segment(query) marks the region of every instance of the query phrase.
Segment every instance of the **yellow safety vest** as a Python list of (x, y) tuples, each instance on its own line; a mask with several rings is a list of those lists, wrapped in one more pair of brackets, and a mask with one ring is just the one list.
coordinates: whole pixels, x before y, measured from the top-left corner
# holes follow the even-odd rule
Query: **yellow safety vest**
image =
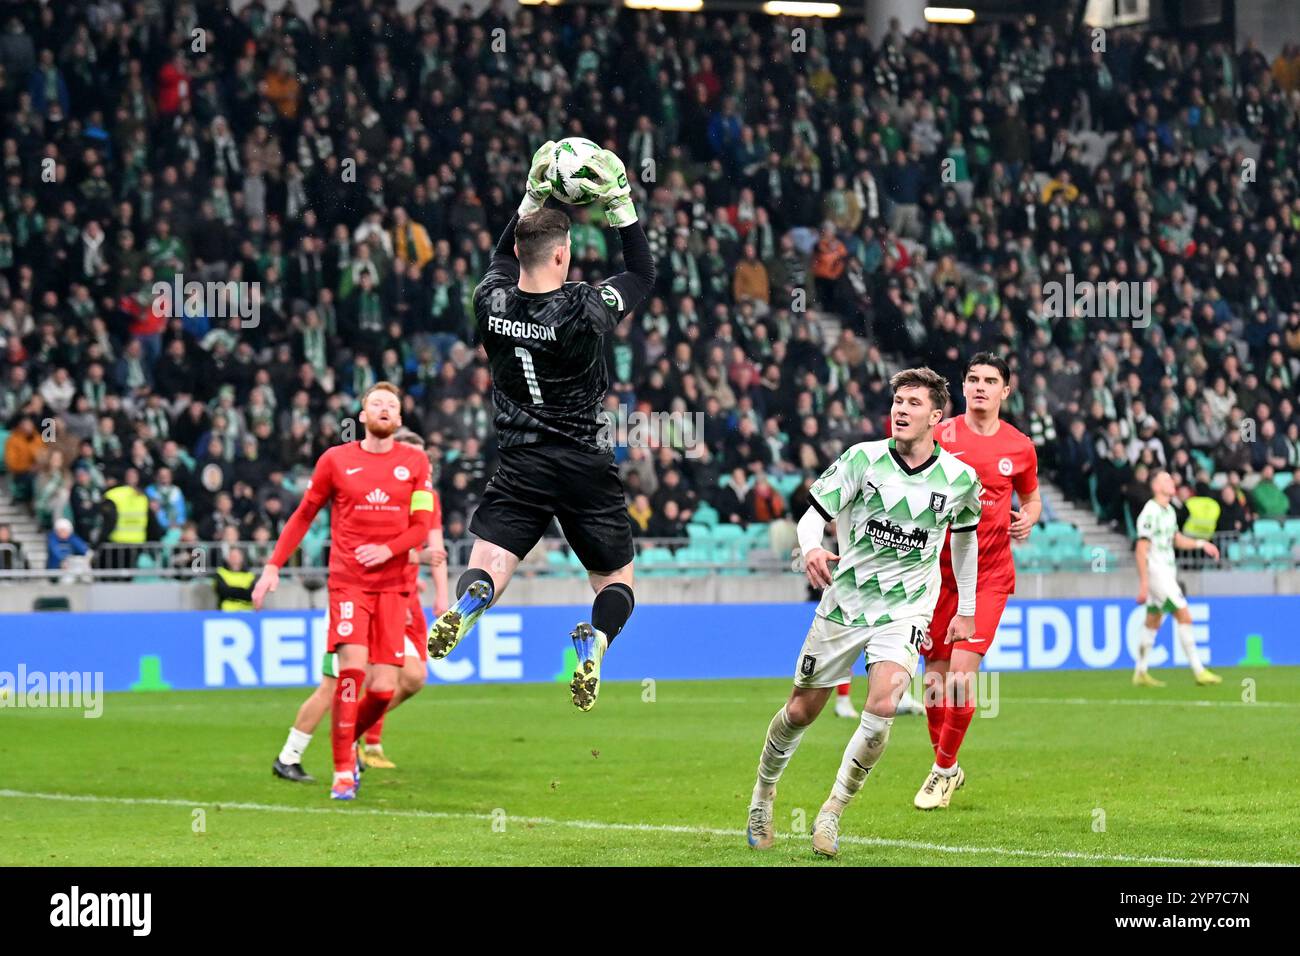
[(113, 530), (109, 536), (109, 541), (114, 543), (143, 544), (147, 539), (149, 500), (144, 493), (127, 485), (120, 485), (105, 492), (105, 498), (113, 502), (116, 509), (117, 519)]
[(1184, 534), (1199, 539), (1210, 539), (1215, 532), (1221, 512), (1221, 505), (1216, 499), (1204, 496), (1193, 496), (1186, 501), (1188, 516), (1182, 529)]
[[(225, 567), (218, 567), (217, 573), (227, 585), (233, 588), (252, 588), (256, 576), (250, 571), (238, 572)], [(254, 610), (251, 600), (228, 599), (220, 601), (220, 611), (250, 611)]]

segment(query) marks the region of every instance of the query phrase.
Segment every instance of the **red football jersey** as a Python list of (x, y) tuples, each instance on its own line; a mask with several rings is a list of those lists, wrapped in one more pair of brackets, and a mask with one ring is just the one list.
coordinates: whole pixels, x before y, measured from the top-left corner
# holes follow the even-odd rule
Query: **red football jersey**
[[(363, 566), (355, 559), (355, 549), (362, 544), (388, 544), (412, 526), (414, 511), (428, 512), (434, 507), (429, 462), (423, 450), (397, 442), (386, 454), (364, 451), (359, 441), (330, 447), (318, 461), (298, 513), (309, 523), (324, 505), (331, 505), (331, 546), (329, 573), (330, 586), (356, 586), (368, 591), (407, 591), (413, 587), (413, 566), (409, 559), (409, 548), (403, 549), (382, 565), (370, 569)], [(271, 561), (282, 564), (279, 546)]]
[[(978, 528), (978, 590), (989, 589), (1012, 593), (1015, 586), (1015, 570), (1010, 547), (1009, 527), (1013, 490), (1022, 497), (1038, 489), (1036, 448), (1029, 438), (1006, 421), (1002, 421), (994, 434), (985, 436), (971, 432), (962, 415), (939, 424), (934, 433), (942, 447), (975, 470), (983, 488), (981, 499), (982, 513)], [(943, 587), (955, 589), (949, 540), (945, 540), (940, 559)]]

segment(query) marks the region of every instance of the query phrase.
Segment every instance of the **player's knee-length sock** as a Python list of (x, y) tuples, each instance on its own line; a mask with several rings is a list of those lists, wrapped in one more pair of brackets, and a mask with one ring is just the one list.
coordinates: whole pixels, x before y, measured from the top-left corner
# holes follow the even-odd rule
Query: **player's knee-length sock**
[(927, 721), (927, 726), (933, 749), (937, 755), (942, 730), (946, 721), (948, 708), (942, 699), (934, 699), (934, 695), (927, 692), (924, 705)]
[(382, 718), (393, 697), (394, 690), (378, 691), (373, 689), (367, 690), (358, 707), (354, 732), (354, 740), (359, 738), (373, 725)]
[(973, 701), (962, 701), (958, 704), (947, 706), (945, 719), (936, 749), (935, 766), (942, 770), (948, 770), (957, 765), (957, 755), (975, 711)]
[(1146, 673), (1148, 668), (1148, 661), (1149, 653), (1155, 642), (1157, 634), (1157, 629), (1149, 628), (1144, 626), (1141, 633), (1137, 654), (1136, 673)]
[(355, 764), (354, 744), (356, 737), (355, 731), (362, 685), (365, 679), (365, 670), (358, 668), (349, 668), (341, 671), (335, 688), (332, 711), (331, 736), (335, 773), (336, 777), (344, 774), (351, 775)]
[(1193, 637), (1191, 622), (1185, 624), (1175, 621), (1175, 633), (1194, 674), (1200, 675), (1205, 669), (1200, 659)]
[(836, 692), (838, 697), (849, 697), (851, 690), (851, 682), (844, 682), (836, 686)]
[(592, 607), (592, 626), (605, 634), (608, 646), (621, 631), (634, 609), (635, 601), (632, 589), (621, 581), (605, 586), (595, 597)]
[(366, 746), (377, 746), (381, 744), (383, 726), (386, 714), (386, 711), (366, 730), (364, 735)]
[(768, 799), (798, 746), (806, 728), (794, 725), (789, 719), (787, 710), (784, 705), (774, 717), (770, 723), (759, 763), (755, 793), (755, 798)]
[(300, 731), (295, 727), (291, 727), (285, 744), (279, 758), (282, 763), (288, 765), (301, 763), (302, 755), (311, 741), (312, 735)]
[(844, 808), (861, 789), (869, 773), (883, 753), (888, 741), (893, 718), (882, 717), (864, 710), (859, 723), (844, 752), (839, 770), (829, 798), (823, 808), (841, 814)]

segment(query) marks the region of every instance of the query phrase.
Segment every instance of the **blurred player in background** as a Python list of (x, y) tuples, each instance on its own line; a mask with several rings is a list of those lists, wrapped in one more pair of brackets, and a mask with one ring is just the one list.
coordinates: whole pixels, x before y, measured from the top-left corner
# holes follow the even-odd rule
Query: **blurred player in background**
[[(989, 352), (979, 352), (967, 362), (962, 385), (966, 406), (965, 414), (945, 421), (936, 431), (942, 447), (976, 471), (983, 489), (979, 537), (978, 607), (974, 633), (968, 639), (949, 641), (948, 623), (957, 611), (959, 599), (951, 552), (946, 543), (941, 558), (942, 585), (925, 646), (925, 706), (935, 762), (913, 801), (919, 810), (947, 807), (954, 791), (964, 785), (965, 777), (956, 757), (974, 714), (976, 677), (984, 655), (992, 644), (1009, 595), (1015, 590), (1015, 570), (1009, 541), (1026, 539), (1041, 512), (1035, 447), (1029, 438), (999, 417), (1002, 404), (1010, 394), (1010, 369), (1003, 359)], [(1012, 491), (1020, 497), (1020, 512), (1012, 511)]]
[(573, 705), (586, 712), (597, 702), (602, 657), (633, 611), (633, 544), (624, 491), (611, 448), (601, 445), (599, 412), (608, 389), (604, 337), (643, 300), (655, 282), (655, 261), (633, 205), (622, 161), (605, 149), (597, 154), (595, 189), (609, 225), (618, 229), (626, 270), (597, 285), (567, 281), (571, 249), (568, 216), (543, 205), (551, 193), (550, 168), (553, 143), (546, 143), (535, 153), (524, 200), (501, 236), (473, 299), (476, 323), (491, 366), (500, 461), (468, 528), (476, 537), (468, 568), (457, 582), (457, 603), (434, 623), (428, 638), (429, 655), (439, 660), (449, 654), (491, 603), (500, 597), (518, 565), (557, 517), (566, 539), (586, 569), (595, 594), (590, 623), (579, 623), (571, 635), (579, 659), (570, 688)]
[[(825, 590), (800, 654), (790, 698), (771, 721), (761, 755), (749, 813), (747, 840), (754, 849), (769, 849), (774, 843), (773, 808), (777, 784), (807, 728), (819, 716), (833, 688), (845, 679), (859, 655), (865, 655), (869, 681), (867, 703), (843, 757), (834, 785), (813, 826), (813, 851), (824, 856), (837, 856), (840, 816), (885, 750), (898, 702), (914, 675), (939, 591), (939, 556), (946, 528), (952, 527), (960, 600), (959, 614), (948, 623), (951, 639), (965, 639), (975, 629), (976, 529), (980, 514), (980, 484), (973, 470), (940, 447), (933, 435), (949, 399), (946, 380), (926, 367), (901, 371), (892, 378), (891, 439), (854, 444), (812, 484), (809, 507), (797, 527), (810, 585)], [(837, 555), (821, 546), (826, 522), (836, 521)]]
[(357, 738), (382, 716), (395, 694), (405, 658), (404, 625), (414, 586), (408, 552), (426, 543), (434, 507), (428, 458), (417, 448), (397, 443), (393, 437), (401, 426), (401, 392), (389, 382), (378, 382), (364, 394), (359, 419), (367, 431), (363, 440), (329, 447), (317, 462), (307, 492), (287, 524), (254, 590), (253, 601), (258, 610), (277, 586), (279, 569), (297, 548), (321, 507), (331, 505), (331, 548), (329, 570), (329, 652), (338, 652), (338, 673), (331, 707), (334, 768), (331, 799), (354, 800), (361, 780)]
[[(444, 546), (439, 495), (434, 490), (430, 530), (426, 548), (409, 554), (417, 579), (405, 616), (405, 657), (397, 688), (387, 711), (366, 731), (362, 757), (367, 768), (391, 769), (396, 767), (383, 753), (382, 732), (386, 714), (417, 693), (424, 686), (427, 676), (427, 658), (425, 648), (425, 622), (419, 592), (424, 583), (418, 579), (419, 563), (429, 564), (434, 584), (434, 615), (441, 614), (448, 606), (447, 554)], [(320, 720), (330, 710), (337, 678), (337, 653), (325, 653), (320, 684), (301, 706), (282, 750), (273, 763), (273, 774), (284, 779), (299, 782), (313, 782), (314, 778), (301, 765), (302, 757)], [(394, 435), (395, 441), (423, 449), (425, 444), (418, 434), (404, 428)]]
[(1148, 673), (1148, 657), (1166, 613), (1172, 613), (1175, 620), (1175, 633), (1188, 661), (1198, 685), (1220, 684), (1222, 679), (1202, 665), (1192, 634), (1192, 621), (1186, 598), (1178, 581), (1175, 548), (1198, 550), (1216, 561), (1220, 553), (1213, 543), (1187, 536), (1179, 530), (1177, 516), (1171, 502), (1176, 492), (1175, 480), (1168, 472), (1159, 471), (1152, 478), (1150, 484), (1153, 497), (1145, 504), (1136, 521), (1137, 539), (1135, 553), (1139, 579), (1138, 604), (1146, 604), (1147, 612), (1132, 681), (1136, 686), (1163, 687), (1164, 683)]

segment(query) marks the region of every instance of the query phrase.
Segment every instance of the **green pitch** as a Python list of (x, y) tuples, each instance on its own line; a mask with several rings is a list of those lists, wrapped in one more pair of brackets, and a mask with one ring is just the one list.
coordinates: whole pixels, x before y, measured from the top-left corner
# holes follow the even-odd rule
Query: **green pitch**
[[(328, 801), (329, 730), (320, 728), (304, 762), (321, 782), (308, 786), (273, 779), (270, 769), (304, 690), (109, 694), (100, 720), (73, 711), (0, 709), (0, 865), (373, 865), (761, 865), (1114, 864), (1188, 861), (1300, 863), (1294, 836), (1300, 829), (1300, 752), (1295, 745), (1300, 711), (1300, 668), (1222, 669), (1223, 686), (1197, 689), (1185, 669), (1160, 670), (1169, 688), (1136, 691), (1124, 671), (1001, 675), (997, 717), (974, 719), (961, 759), (969, 779), (948, 810), (922, 813), (910, 805), (932, 759), (923, 717), (898, 717), (888, 750), (845, 818), (839, 861), (815, 860), (806, 835), (783, 835), (768, 854), (751, 852), (742, 836), (754, 771), (767, 723), (789, 688), (785, 680), (661, 682), (650, 691), (637, 684), (609, 684), (592, 714), (577, 713), (561, 685), (432, 686), (389, 718), (385, 749), (400, 769), (367, 772), (359, 801), (347, 805)], [(780, 831), (807, 830), (831, 784), (852, 725), (828, 710), (804, 739), (780, 787), (775, 814)], [(1242, 701), (1248, 677), (1257, 703)], [(861, 705), (865, 681), (857, 679), (854, 700)]]

